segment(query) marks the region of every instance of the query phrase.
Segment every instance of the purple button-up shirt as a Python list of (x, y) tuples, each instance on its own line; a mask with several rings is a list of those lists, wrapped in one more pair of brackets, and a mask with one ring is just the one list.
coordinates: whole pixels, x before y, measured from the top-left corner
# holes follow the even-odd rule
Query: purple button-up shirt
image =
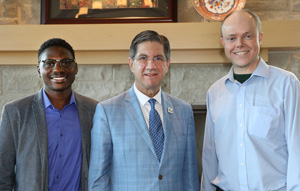
[(82, 158), (81, 135), (81, 129), (80, 122), (75, 99), (73, 91), (71, 97), (69, 104), (64, 107), (62, 111), (58, 109), (54, 108), (52, 104), (44, 91), (43, 92), (43, 97), (45, 109), (47, 125), (48, 135), (48, 150), (49, 184), (49, 191), (57, 191), (61, 190), (68, 191), (81, 191), (81, 170)]

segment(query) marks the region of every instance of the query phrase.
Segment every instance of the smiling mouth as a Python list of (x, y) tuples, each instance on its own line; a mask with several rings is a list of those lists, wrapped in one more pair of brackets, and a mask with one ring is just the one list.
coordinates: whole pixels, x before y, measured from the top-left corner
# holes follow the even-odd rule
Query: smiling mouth
[(249, 50), (248, 51), (238, 52), (233, 53), (236, 55), (244, 55), (250, 52)]
[(57, 83), (61, 83), (65, 81), (66, 81), (66, 77), (52, 77), (51, 80)]
[(150, 77), (154, 77), (158, 75), (156, 74), (152, 74), (154, 73), (150, 74), (145, 74), (145, 76)]

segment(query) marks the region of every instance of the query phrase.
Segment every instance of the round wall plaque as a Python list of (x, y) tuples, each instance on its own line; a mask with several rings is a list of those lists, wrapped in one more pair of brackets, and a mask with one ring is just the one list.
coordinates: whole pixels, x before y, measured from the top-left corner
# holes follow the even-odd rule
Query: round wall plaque
[(245, 6), (246, 0), (193, 0), (193, 4), (197, 12), (204, 17), (208, 19), (218, 21), (222, 21), (227, 15), (236, 10), (242, 9)]

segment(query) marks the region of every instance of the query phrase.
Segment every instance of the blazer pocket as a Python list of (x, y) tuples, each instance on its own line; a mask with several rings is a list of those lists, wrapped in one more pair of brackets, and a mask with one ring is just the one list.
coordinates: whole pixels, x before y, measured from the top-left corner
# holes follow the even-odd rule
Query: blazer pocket
[(249, 113), (250, 116), (249, 119), (248, 133), (253, 136), (261, 138), (270, 138), (274, 137), (277, 128), (279, 123), (279, 110), (275, 108), (269, 107), (253, 106)]

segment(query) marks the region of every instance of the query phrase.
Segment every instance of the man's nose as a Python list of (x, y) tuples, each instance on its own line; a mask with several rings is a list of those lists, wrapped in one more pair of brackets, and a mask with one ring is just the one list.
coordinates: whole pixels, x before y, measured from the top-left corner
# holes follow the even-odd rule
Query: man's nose
[(243, 39), (241, 38), (237, 38), (236, 43), (236, 47), (239, 48), (243, 46)]
[(147, 66), (146, 64), (147, 69), (151, 69), (156, 68), (156, 63), (155, 63), (153, 58), (148, 58), (147, 61)]
[(60, 61), (57, 61), (54, 67), (53, 66), (53, 71), (63, 71), (64, 70), (61, 66)]

